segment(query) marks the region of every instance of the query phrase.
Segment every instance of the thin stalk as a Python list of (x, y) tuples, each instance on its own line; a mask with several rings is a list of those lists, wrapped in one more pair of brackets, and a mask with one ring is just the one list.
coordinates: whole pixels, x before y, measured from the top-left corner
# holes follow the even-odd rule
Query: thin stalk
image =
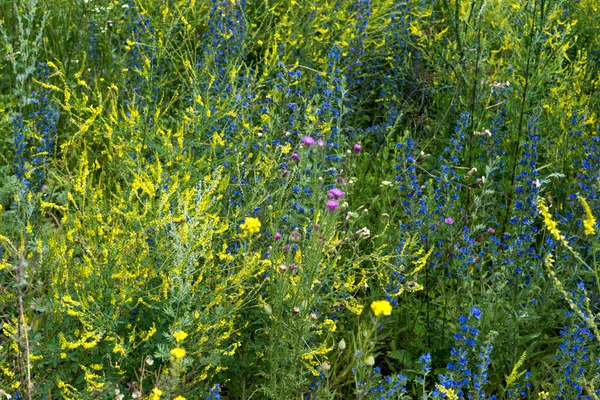
[(532, 14), (532, 23), (529, 36), (529, 48), (525, 72), (525, 81), (521, 103), (521, 109), (518, 126), (517, 136), (514, 147), (513, 158), (513, 166), (511, 176), (511, 181), (505, 214), (500, 235), (500, 239), (503, 243), (507, 226), (514, 195), (514, 187), (518, 162), (518, 158), (520, 150), (520, 144), (523, 128), (523, 119), (525, 112), (525, 107), (529, 85), (529, 78), (532, 54), (533, 50), (533, 41), (535, 30), (535, 19), (537, 7), (537, 1), (534, 1), (534, 8)]
[[(469, 126), (473, 129), (474, 123), (474, 116), (477, 99), (477, 90), (479, 66), (481, 55), (481, 28), (480, 21), (481, 11), (479, 12), (477, 23), (477, 52), (474, 75), (473, 81), (472, 96), (470, 115), (470, 122)], [(472, 168), (473, 139), (474, 135), (471, 133), (469, 136), (468, 161), (467, 168)], [(471, 202), (471, 189), (467, 187), (467, 202), (465, 210), (465, 225), (467, 224)]]
[[(24, 284), (24, 269), (27, 264), (24, 258), (24, 250), (23, 248), (17, 269), (17, 274), (18, 308), (19, 315), (18, 330), (18, 338), (19, 346), (21, 343), (21, 338), (23, 337), (25, 341), (25, 358), (27, 378), (27, 390), (28, 400), (32, 400), (31, 364), (30, 357), (29, 343), (23, 303), (23, 298), (24, 294), (22, 288)], [(20, 350), (18, 354), (22, 354)]]

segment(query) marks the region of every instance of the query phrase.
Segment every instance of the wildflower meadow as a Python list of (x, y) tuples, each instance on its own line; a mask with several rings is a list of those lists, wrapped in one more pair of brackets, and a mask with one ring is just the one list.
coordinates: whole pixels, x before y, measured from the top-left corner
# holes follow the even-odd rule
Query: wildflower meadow
[(387, 399), (600, 399), (600, 0), (0, 0), (0, 399), (296, 400)]

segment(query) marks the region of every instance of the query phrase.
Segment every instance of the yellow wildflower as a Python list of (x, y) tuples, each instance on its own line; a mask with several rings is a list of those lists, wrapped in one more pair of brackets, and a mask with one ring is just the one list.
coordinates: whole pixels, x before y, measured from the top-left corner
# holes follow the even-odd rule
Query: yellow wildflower
[(177, 359), (179, 359), (183, 358), (186, 354), (186, 350), (182, 348), (173, 348), (170, 353)]
[(543, 198), (539, 198), (538, 205), (539, 209), (542, 214), (546, 227), (551, 234), (556, 240), (561, 242), (563, 246), (570, 249), (571, 248), (565, 236), (559, 231), (557, 223), (552, 219), (552, 215), (549, 211), (548, 207), (545, 203)]
[(592, 235), (596, 232), (595, 231), (596, 220), (592, 213), (591, 209), (585, 198), (584, 198), (580, 196), (579, 199), (586, 212), (586, 216), (583, 222), (585, 230), (585, 234), (588, 235)]
[(386, 300), (379, 300), (381, 301), (376, 301), (372, 302), (371, 307), (371, 308), (376, 316), (385, 315), (391, 315), (392, 311), (392, 307), (390, 303)]
[(179, 397), (178, 395), (175, 399), (174, 397), (174, 400), (186, 400), (186, 398), (179, 395)]
[(188, 335), (186, 332), (179, 330), (180, 331), (176, 331), (173, 335), (177, 343), (178, 343), (184, 340)]
[(445, 387), (439, 384), (436, 384), (436, 388), (442, 393), (445, 394), (447, 399), (452, 400), (458, 400), (458, 396), (454, 393), (453, 389), (449, 388), (445, 388)]
[(256, 218), (251, 217), (247, 217), (244, 223), (240, 225), (240, 228), (245, 232), (254, 233), (258, 233), (260, 229), (261, 225), (260, 221)]
[(546, 226), (548, 230), (551, 234), (556, 240), (562, 241), (563, 237), (558, 228), (556, 222), (552, 218), (552, 216), (549, 211), (547, 206), (541, 197), (538, 203), (538, 206), (541, 212)]
[(150, 397), (151, 400), (159, 400), (161, 395), (164, 393), (159, 389), (158, 388), (154, 388)]
[(526, 371), (518, 371), (519, 369), (524, 363), (526, 359), (526, 351), (524, 351), (522, 355), (515, 365), (514, 365), (513, 369), (511, 373), (507, 378), (506, 381), (507, 387), (511, 385), (523, 375), (524, 375)]

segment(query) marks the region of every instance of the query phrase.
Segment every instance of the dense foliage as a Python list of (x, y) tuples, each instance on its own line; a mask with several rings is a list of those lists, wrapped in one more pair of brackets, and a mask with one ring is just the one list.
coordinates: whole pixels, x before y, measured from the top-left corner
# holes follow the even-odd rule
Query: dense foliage
[(411, 399), (597, 399), (600, 395), (600, 266), (598, 262), (600, 203), (600, 0), (153, 0), (3, 0), (0, 9), (0, 399)]

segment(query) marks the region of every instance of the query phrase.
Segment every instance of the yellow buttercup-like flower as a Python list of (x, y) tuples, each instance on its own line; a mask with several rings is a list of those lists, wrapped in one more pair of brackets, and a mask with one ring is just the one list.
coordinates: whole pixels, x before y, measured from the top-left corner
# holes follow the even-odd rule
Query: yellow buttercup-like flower
[(150, 399), (155, 400), (159, 400), (161, 396), (163, 393), (160, 389), (156, 388), (154, 388), (151, 394), (151, 395)]
[(188, 335), (186, 332), (179, 330), (181, 331), (176, 331), (173, 335), (177, 343), (178, 343), (184, 340)]
[(179, 359), (183, 358), (186, 354), (186, 350), (182, 348), (173, 348), (170, 353), (177, 359)]
[(384, 300), (379, 300), (381, 301), (376, 301), (372, 302), (371, 307), (375, 315), (375, 316), (386, 315), (391, 315), (392, 311), (392, 307), (390, 303), (388, 301)]
[(261, 225), (260, 221), (256, 218), (251, 217), (247, 217), (244, 223), (240, 225), (240, 228), (246, 233), (251, 233), (251, 234), (259, 232)]

